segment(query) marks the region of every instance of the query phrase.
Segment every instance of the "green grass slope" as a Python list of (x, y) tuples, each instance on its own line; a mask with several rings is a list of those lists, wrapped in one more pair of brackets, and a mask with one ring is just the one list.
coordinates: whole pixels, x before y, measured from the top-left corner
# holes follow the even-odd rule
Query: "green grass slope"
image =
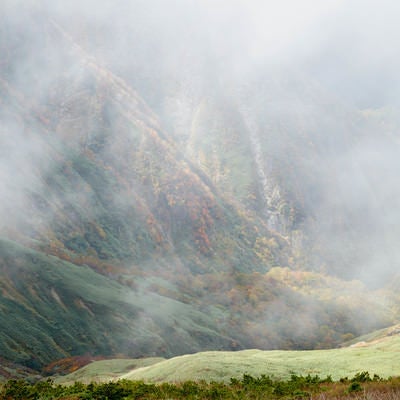
[[(78, 266), (55, 257), (30, 249), (3, 238), (0, 242), (0, 354), (5, 359), (38, 370), (53, 361), (79, 355), (110, 356), (121, 354), (128, 357), (172, 356), (210, 350), (237, 350), (245, 348), (276, 348), (261, 339), (273, 339), (279, 335), (285, 339), (295, 332), (299, 335), (298, 342), (310, 347), (302, 338), (310, 338), (309, 333), (320, 328), (316, 321), (307, 319), (311, 312), (310, 303), (321, 321), (323, 315), (333, 318), (342, 318), (347, 309), (342, 309), (339, 304), (333, 308), (324, 303), (334, 294), (343, 293), (334, 286), (327, 292), (326, 283), (321, 282), (321, 300), (317, 295), (318, 289), (313, 281), (315, 296), (308, 298), (305, 293), (310, 290), (307, 285), (299, 287), (299, 275), (291, 277), (290, 270), (274, 269), (265, 276), (258, 275), (254, 277), (260, 283), (256, 285), (242, 277), (240, 282), (228, 282), (228, 276), (221, 275), (224, 280), (205, 276), (212, 288), (200, 286), (198, 281), (188, 279), (187, 287), (208, 293), (209, 300), (196, 303), (191, 297), (194, 292), (184, 292), (182, 288), (167, 283), (160, 277), (157, 282), (149, 276), (136, 277), (133, 287), (120, 284), (112, 278), (99, 274), (87, 266)], [(344, 330), (337, 332), (325, 328), (318, 331), (318, 340), (330, 339), (325, 344), (332, 343), (332, 335), (337, 333), (337, 340), (353, 327), (344, 321)], [(346, 295), (352, 294), (354, 312), (359, 308), (352, 285)], [(282, 348), (293, 348), (293, 342), (281, 340)], [(186, 294), (187, 299), (177, 300), (176, 291)], [(297, 284), (290, 289), (290, 278), (296, 279)], [(286, 299), (287, 304), (277, 303), (274, 299)], [(291, 309), (297, 309), (297, 315), (287, 312)], [(301, 318), (302, 326), (293, 325)], [(211, 294), (219, 291), (220, 299)], [(234, 290), (240, 283), (242, 290)], [(253, 343), (260, 339), (260, 346)], [(229, 314), (229, 308), (236, 313)], [(249, 325), (250, 320), (258, 322)], [(225, 282), (226, 288), (219, 282)], [(356, 317), (363, 319), (360, 313)]]
[(343, 344), (343, 346), (357, 346), (359, 347), (369, 345), (372, 343), (376, 343), (386, 339), (393, 336), (398, 336), (400, 333), (400, 323), (392, 326), (377, 330), (361, 336), (355, 338)]
[(55, 384), (66, 384), (74, 382), (90, 383), (91, 382), (105, 382), (110, 380), (110, 378), (117, 378), (123, 374), (130, 372), (135, 369), (149, 366), (165, 360), (163, 358), (155, 357), (149, 357), (151, 358), (135, 359), (116, 359), (95, 361), (66, 376), (62, 376), (55, 378)]
[(181, 352), (200, 351), (204, 348), (228, 348), (232, 339), (219, 333), (214, 321), (204, 313), (197, 310), (192, 306), (143, 290), (129, 288), (95, 272), (87, 266), (78, 266), (24, 247), (7, 240), (0, 240), (0, 334), (0, 354), (4, 359), (33, 368), (38, 369), (55, 360), (75, 355), (89, 354), (106, 356), (123, 353), (131, 357), (141, 357), (145, 355), (160, 355), (171, 356)]
[(279, 379), (289, 378), (292, 373), (299, 375), (309, 374), (323, 376), (331, 375), (334, 380), (347, 376), (352, 376), (361, 371), (369, 371), (371, 375), (376, 374), (383, 377), (395, 376), (400, 375), (400, 364), (398, 360), (400, 349), (400, 336), (394, 336), (360, 347), (356, 346), (338, 349), (305, 351), (271, 351), (249, 350), (234, 352), (207, 352), (177, 357), (144, 368), (138, 369), (121, 376), (121, 378), (157, 382), (174, 382), (190, 380), (212, 380), (228, 382), (231, 377), (240, 378), (244, 374), (259, 376), (263, 374), (272, 376)]

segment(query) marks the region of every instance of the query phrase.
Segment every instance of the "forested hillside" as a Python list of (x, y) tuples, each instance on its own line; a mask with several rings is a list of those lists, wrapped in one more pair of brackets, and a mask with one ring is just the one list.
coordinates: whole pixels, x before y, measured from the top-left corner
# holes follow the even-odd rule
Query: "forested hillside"
[[(363, 112), (343, 103), (309, 76), (293, 69), (259, 68), (254, 74), (209, 72), (189, 50), (189, 39), (183, 37), (165, 48), (174, 50), (170, 59), (157, 45), (151, 57), (139, 49), (147, 43), (162, 43), (163, 27), (151, 34), (152, 22), (135, 25), (125, 19), (112, 31), (100, 8), (95, 17), (73, 2), (64, 11), (44, 1), (33, 1), (27, 6), (7, 1), (0, 5), (0, 262), (1, 358), (36, 369), (58, 359), (82, 355), (170, 356), (205, 350), (328, 348), (396, 320), (398, 313), (396, 286), (384, 286), (394, 275), (396, 219), (392, 195), (396, 193), (395, 172), (397, 122), (389, 110)], [(378, 139), (380, 148), (391, 149), (383, 163), (376, 146)], [(176, 66), (179, 54), (187, 55), (178, 74)], [(377, 265), (383, 266), (379, 281), (372, 278)], [(381, 128), (384, 117), (391, 121), (391, 131)], [(394, 225), (385, 224), (390, 217)]]

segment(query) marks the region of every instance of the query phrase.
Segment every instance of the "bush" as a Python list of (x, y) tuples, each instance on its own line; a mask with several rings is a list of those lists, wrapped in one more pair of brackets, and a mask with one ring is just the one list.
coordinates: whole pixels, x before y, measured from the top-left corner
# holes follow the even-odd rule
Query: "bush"
[(358, 373), (352, 378), (351, 382), (369, 382), (373, 380), (371, 378), (368, 371), (364, 371), (359, 373)]
[(92, 400), (144, 400), (167, 399), (185, 400), (218, 399), (266, 399), (277, 400), (281, 399), (302, 400), (307, 400), (311, 398), (321, 398), (317, 396), (323, 393), (324, 398), (333, 398), (329, 395), (334, 393), (336, 399), (339, 392), (347, 399), (353, 394), (364, 390), (366, 394), (371, 393), (400, 393), (400, 379), (383, 379), (377, 376), (372, 379), (366, 371), (357, 374), (351, 379), (346, 378), (341, 380), (341, 383), (333, 382), (330, 377), (322, 379), (317, 376), (299, 376), (293, 374), (289, 380), (274, 380), (267, 376), (253, 377), (246, 374), (240, 379), (232, 378), (230, 384), (218, 382), (194, 381), (188, 381), (180, 383), (163, 383), (159, 385), (138, 381), (120, 380), (115, 382), (82, 384), (78, 382), (71, 386), (54, 385), (52, 380), (41, 381), (31, 384), (23, 380), (10, 380), (0, 388), (0, 400), (51, 400), (71, 399)]
[(357, 392), (362, 390), (362, 388), (359, 382), (352, 382), (349, 387), (348, 390), (349, 393), (353, 392)]

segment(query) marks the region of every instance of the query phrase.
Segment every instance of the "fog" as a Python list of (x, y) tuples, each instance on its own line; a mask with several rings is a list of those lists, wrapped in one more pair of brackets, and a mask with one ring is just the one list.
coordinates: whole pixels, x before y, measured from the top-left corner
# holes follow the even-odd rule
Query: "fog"
[[(381, 281), (396, 272), (400, 254), (396, 242), (400, 217), (397, 201), (400, 189), (396, 176), (400, 166), (398, 159), (398, 123), (385, 113), (388, 108), (397, 109), (400, 96), (397, 74), (400, 64), (398, 40), (400, 29), (397, 18), (400, 7), (395, 1), (276, 1), (213, 0), (87, 1), (6, 1), (0, 7), (0, 18), (6, 22), (1, 41), (0, 72), (26, 97), (41, 103), (49, 102), (60, 79), (65, 80), (79, 68), (79, 64), (71, 63), (68, 53), (49, 26), (58, 27), (94, 61), (122, 78), (138, 92), (157, 115), (161, 126), (181, 145), (184, 153), (189, 155), (188, 136), (196, 108), (204, 98), (229, 103), (246, 123), (258, 170), (260, 196), (266, 197), (279, 186), (282, 193), (290, 192), (289, 204), (300, 209), (306, 218), (295, 230), (303, 230), (316, 253), (311, 268), (319, 269), (325, 266), (343, 276), (361, 278), (369, 282)], [(40, 183), (25, 173), (23, 178), (13, 171), (34, 171), (38, 160), (50, 160), (48, 148), (31, 143), (29, 122), (13, 123), (3, 112), (0, 144), (12, 142), (1, 155), (1, 215), (18, 215), (18, 207), (22, 206), (27, 182), (40, 190)], [(293, 169), (289, 179), (299, 182), (299, 188), (285, 187), (285, 171), (282, 166)], [(264, 207), (275, 207), (274, 200), (264, 198)], [(279, 230), (277, 223), (270, 220), (271, 229)], [(264, 211), (267, 219), (271, 217), (272, 208)], [(282, 171), (271, 177), (274, 170)]]
[[(279, 2), (265, 1), (204, 1), (188, 0), (116, 1), (48, 2), (41, 0), (13, 1), (5, 0), (2, 5), (3, 17), (14, 22), (14, 27), (29, 33), (32, 27), (26, 26), (24, 17), (31, 12), (45, 14), (62, 23), (72, 36), (80, 35), (79, 44), (83, 47), (87, 46), (98, 55), (105, 51), (106, 62), (121, 67), (129, 65), (144, 68), (150, 56), (157, 65), (148, 65), (148, 75), (152, 76), (153, 68), (178, 76), (189, 60), (199, 68), (205, 68), (204, 63), (215, 73), (241, 73), (251, 74), (255, 68), (263, 68), (271, 64), (280, 68), (287, 67), (308, 72), (342, 96), (349, 96), (351, 101), (360, 101), (359, 105), (381, 106), (397, 97), (397, 86), (395, 75), (399, 61), (396, 53), (398, 32), (396, 16), (400, 6), (394, 1), (386, 0), (382, 2), (330, 0), (323, 3), (311, 0), (299, 2), (288, 0)], [(37, 38), (32, 34), (28, 39), (34, 42)], [(110, 55), (117, 56), (111, 60)]]

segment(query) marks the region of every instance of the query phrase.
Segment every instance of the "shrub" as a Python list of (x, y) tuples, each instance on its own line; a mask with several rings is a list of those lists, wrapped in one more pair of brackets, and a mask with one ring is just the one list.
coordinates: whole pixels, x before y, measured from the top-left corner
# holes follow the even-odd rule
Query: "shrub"
[(359, 382), (352, 382), (348, 388), (348, 391), (349, 393), (361, 391), (362, 389), (362, 388)]

